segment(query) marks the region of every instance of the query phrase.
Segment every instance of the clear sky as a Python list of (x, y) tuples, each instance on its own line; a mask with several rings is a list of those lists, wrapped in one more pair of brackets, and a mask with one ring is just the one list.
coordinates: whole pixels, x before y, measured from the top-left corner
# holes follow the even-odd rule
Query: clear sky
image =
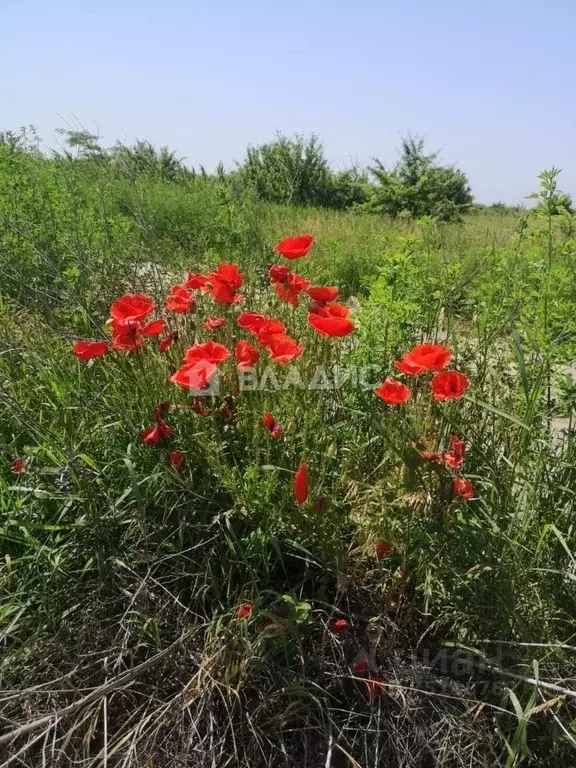
[(246, 146), (272, 139), (276, 131), (321, 135), (329, 161), (338, 169), (354, 162), (366, 165), (375, 155), (388, 165), (394, 160), (400, 137), (407, 132), (424, 135), (430, 150), (440, 149), (443, 161), (456, 163), (469, 175), (474, 193), (481, 202), (503, 201), (517, 203), (537, 186), (537, 172), (554, 165), (563, 169), (561, 186), (576, 198), (576, 0), (285, 0), (0, 0), (0, 130), (33, 123), (47, 144), (55, 145), (54, 129), (71, 123), (101, 133), (105, 144), (142, 138), (171, 147), (190, 164), (214, 168), (220, 158), (227, 167), (243, 157)]

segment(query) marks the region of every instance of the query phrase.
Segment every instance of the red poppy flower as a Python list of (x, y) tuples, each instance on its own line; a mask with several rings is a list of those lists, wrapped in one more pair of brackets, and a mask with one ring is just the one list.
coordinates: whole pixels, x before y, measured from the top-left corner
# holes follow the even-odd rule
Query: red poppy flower
[(143, 321), (156, 307), (155, 302), (149, 297), (143, 294), (127, 294), (114, 301), (110, 308), (110, 315), (115, 320), (132, 320)]
[(266, 347), (268, 346), (272, 337), (285, 334), (286, 329), (283, 323), (276, 319), (268, 319), (262, 327), (258, 331), (256, 335), (260, 344)]
[(14, 463), (12, 468), (12, 472), (16, 474), (20, 474), (24, 472), (25, 470), (25, 463), (23, 459), (17, 459)]
[(218, 267), (215, 273), (211, 275), (216, 275), (219, 279), (225, 281), (231, 288), (240, 288), (243, 283), (245, 275), (239, 272), (238, 265), (222, 263)]
[(472, 483), (468, 480), (456, 476), (453, 480), (453, 491), (455, 495), (467, 499), (472, 499), (474, 496), (474, 488)]
[(181, 468), (184, 462), (184, 458), (185, 458), (183, 453), (179, 451), (172, 451), (169, 455), (169, 459), (171, 464), (173, 468), (177, 471)]
[(384, 541), (380, 541), (376, 547), (376, 554), (379, 559), (382, 559), (388, 557), (392, 551), (392, 547), (388, 542)]
[(417, 364), (410, 361), (407, 353), (401, 361), (394, 362), (394, 366), (401, 372), (406, 375), (418, 375), (426, 371), (426, 369), (420, 365)]
[(164, 353), (172, 344), (173, 342), (177, 340), (179, 335), (177, 330), (171, 332), (160, 341), (159, 345), (159, 349), (160, 353)]
[(299, 293), (292, 288), (279, 283), (275, 285), (275, 290), (278, 297), (283, 301), (297, 308), (299, 304), (297, 297)]
[(183, 288), (190, 290), (197, 290), (203, 288), (208, 280), (207, 276), (190, 272), (188, 272), (187, 278), (182, 285)]
[(455, 371), (442, 371), (434, 376), (431, 382), (434, 400), (441, 401), (448, 399), (457, 399), (463, 396), (469, 388), (470, 384), (469, 379), (462, 373)]
[(242, 340), (237, 343), (235, 350), (235, 357), (238, 362), (237, 369), (240, 371), (245, 371), (251, 369), (259, 360), (260, 356), (258, 350), (248, 343), (247, 341)]
[(209, 316), (206, 320), (204, 324), (205, 330), (212, 331), (222, 327), (225, 325), (226, 321), (224, 318), (213, 316)]
[(352, 666), (352, 671), (354, 675), (358, 676), (364, 674), (368, 671), (368, 660), (365, 656), (357, 662)]
[(410, 396), (410, 391), (406, 385), (390, 377), (389, 377), (373, 392), (386, 403), (390, 405), (397, 405), (405, 402)]
[(442, 345), (428, 344), (416, 345), (410, 352), (404, 354), (402, 360), (409, 366), (418, 366), (427, 371), (440, 371), (446, 367), (450, 361), (451, 357), (451, 353), (449, 349)]
[(230, 395), (226, 395), (223, 399), (224, 399), (224, 404), (220, 410), (219, 413), (220, 416), (225, 419), (232, 419), (235, 406), (235, 401), (234, 397)]
[(464, 442), (456, 435), (454, 434), (450, 436), (451, 444), (451, 449), (445, 452), (442, 456), (445, 466), (456, 471), (460, 471), (464, 462), (465, 446)]
[(200, 361), (182, 366), (170, 378), (170, 382), (189, 389), (198, 390), (206, 389), (210, 384), (210, 380), (217, 369), (216, 365), (206, 360), (200, 360)]
[(308, 313), (317, 314), (319, 314), (326, 304), (326, 302), (320, 301), (316, 301), (309, 305), (308, 309)]
[(345, 631), (349, 626), (349, 622), (345, 619), (338, 619), (333, 622), (332, 627), (336, 632), (341, 633)]
[(256, 334), (268, 321), (267, 318), (259, 313), (253, 312), (245, 312), (240, 314), (237, 320), (237, 324), (242, 328)]
[(227, 359), (230, 355), (229, 350), (223, 345), (216, 342), (210, 341), (205, 343), (195, 345), (186, 350), (184, 358), (185, 363), (190, 364), (202, 361), (206, 361), (215, 364), (219, 363)]
[(280, 365), (289, 364), (303, 352), (304, 347), (288, 336), (283, 334), (273, 334), (269, 339), (267, 343), (268, 351), (271, 358)]
[(252, 614), (255, 606), (251, 603), (247, 602), (239, 605), (234, 615), (234, 620), (248, 619)]
[(120, 322), (112, 321), (112, 328), (113, 332), (112, 341), (110, 348), (116, 350), (134, 352), (142, 347), (143, 345), (138, 333), (139, 323), (134, 321), (127, 322)]
[(162, 419), (158, 419), (155, 427), (150, 428), (144, 431), (142, 435), (142, 440), (145, 444), (152, 445), (156, 445), (164, 438), (170, 437), (172, 433), (172, 428), (165, 424)]
[(286, 283), (289, 279), (292, 274), (291, 270), (287, 266), (283, 265), (273, 265), (269, 270), (270, 281), (274, 284), (279, 283)]
[(193, 295), (187, 290), (181, 286), (174, 286), (171, 290), (171, 295), (167, 298), (164, 306), (166, 311), (170, 311), (179, 314), (183, 314), (187, 312), (194, 312), (196, 308), (196, 301)]
[(308, 324), (321, 334), (330, 337), (341, 337), (346, 336), (354, 331), (354, 325), (349, 319), (349, 310), (342, 305), (335, 303), (331, 303), (325, 305), (316, 312), (308, 313)]
[(309, 287), (307, 290), (308, 295), (316, 302), (334, 302), (338, 296), (339, 292), (338, 288), (334, 286), (320, 286), (316, 287)]
[(201, 416), (206, 417), (211, 416), (211, 411), (203, 407), (202, 398), (196, 397), (193, 402), (193, 408), (196, 413)]
[(314, 238), (309, 235), (301, 235), (299, 236), (285, 239), (276, 245), (275, 250), (289, 260), (301, 258), (307, 255), (314, 243)]
[(387, 689), (387, 684), (380, 676), (371, 676), (364, 684), (364, 692), (366, 697), (369, 702), (373, 702), (377, 698)]
[(298, 504), (302, 504), (307, 500), (309, 491), (308, 474), (308, 466), (306, 463), (302, 463), (295, 474), (293, 487), (296, 500)]
[(280, 424), (275, 418), (272, 413), (266, 412), (263, 418), (262, 423), (264, 427), (270, 431), (272, 437), (276, 439), (282, 436), (283, 432), (282, 428)]
[(206, 282), (202, 289), (211, 295), (218, 304), (232, 304), (243, 300), (244, 297), (236, 293), (236, 289), (242, 285), (244, 278), (244, 274), (239, 273), (237, 265), (227, 264), (220, 264), (216, 271), (208, 275)]
[(146, 324), (139, 329), (140, 334), (146, 336), (157, 336), (164, 332), (166, 322), (164, 319), (157, 319)]
[(101, 357), (108, 351), (108, 345), (106, 342), (90, 341), (78, 341), (73, 346), (73, 353), (80, 359), (86, 361), (96, 357)]

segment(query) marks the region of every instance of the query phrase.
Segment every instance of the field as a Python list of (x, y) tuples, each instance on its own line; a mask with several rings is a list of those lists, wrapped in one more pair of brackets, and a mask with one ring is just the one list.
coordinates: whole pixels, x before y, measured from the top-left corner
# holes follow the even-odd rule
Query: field
[[(175, 183), (140, 176), (129, 180), (104, 163), (51, 157), (0, 145), (0, 766), (363, 766), (504, 766), (573, 766), (576, 760), (576, 554), (576, 449), (572, 425), (576, 387), (570, 371), (576, 351), (576, 241), (573, 216), (546, 215), (550, 179), (541, 178), (542, 211), (515, 215), (479, 212), (458, 223), (265, 205), (227, 178), (194, 176)], [(312, 286), (337, 286), (342, 310), (333, 317), (300, 286), (272, 265), (291, 268)], [(304, 233), (316, 240), (305, 257), (289, 260), (273, 249), (279, 240)], [(136, 308), (112, 303), (125, 294), (144, 294), (154, 301)], [(220, 346), (182, 365), (187, 350), (211, 340)], [(92, 357), (73, 345), (84, 339), (108, 343)], [(403, 373), (394, 363), (423, 342), (437, 348), (406, 358)], [(281, 344), (275, 328), (246, 314), (255, 312), (284, 324)], [(187, 376), (212, 382), (208, 391), (189, 393)], [(240, 340), (249, 359), (250, 373), (237, 370)], [(205, 354), (214, 355), (215, 379)]]

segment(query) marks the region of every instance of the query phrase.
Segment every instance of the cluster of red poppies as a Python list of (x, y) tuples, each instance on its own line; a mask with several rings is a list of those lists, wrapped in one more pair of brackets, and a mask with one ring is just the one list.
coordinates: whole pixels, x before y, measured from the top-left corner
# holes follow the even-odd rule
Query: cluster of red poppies
[[(407, 376), (417, 376), (430, 372), (436, 372), (430, 382), (434, 400), (439, 401), (450, 399), (457, 399), (463, 396), (469, 388), (470, 384), (466, 375), (456, 371), (444, 370), (451, 360), (451, 351), (442, 345), (430, 344), (416, 345), (410, 352), (404, 354), (401, 361), (397, 361), (393, 364), (400, 372)], [(376, 395), (389, 405), (397, 405), (403, 403), (411, 397), (410, 389), (404, 384), (389, 376), (375, 391)]]
[[(164, 353), (178, 337), (178, 329), (167, 331), (165, 318), (149, 319), (158, 306), (151, 298), (142, 294), (128, 294), (117, 299), (110, 308), (111, 343), (100, 341), (77, 341), (72, 350), (82, 361), (104, 355), (109, 349), (134, 352), (143, 347), (143, 337), (159, 336), (159, 352)], [(312, 300), (308, 307), (308, 324), (320, 334), (331, 337), (344, 337), (354, 331), (349, 309), (336, 301), (339, 292), (336, 286), (314, 286), (284, 264), (274, 264), (269, 271), (270, 281), (280, 299), (297, 308), (303, 294)], [(218, 305), (234, 305), (245, 299), (238, 291), (244, 283), (244, 276), (235, 264), (220, 264), (216, 270), (206, 275), (189, 272), (185, 280), (172, 288), (164, 304), (165, 311), (180, 314), (196, 312), (197, 303), (194, 291), (209, 294)], [(430, 384), (435, 401), (458, 399), (469, 389), (469, 379), (458, 371), (444, 370), (451, 360), (451, 352), (444, 345), (422, 344), (415, 347), (394, 365), (404, 376), (419, 376), (433, 371)], [(251, 334), (256, 343), (279, 365), (290, 364), (304, 352), (304, 346), (288, 335), (283, 322), (254, 311), (244, 311), (235, 318), (238, 327)], [(209, 388), (220, 364), (232, 355), (223, 344), (211, 340), (203, 343), (196, 343), (185, 351), (181, 366), (169, 377), (172, 383), (198, 393)], [(411, 395), (410, 388), (400, 381), (389, 376), (374, 392), (388, 405), (402, 405)], [(282, 240), (274, 250), (288, 260), (294, 260), (307, 256), (315, 241), (309, 234)], [(235, 344), (234, 355), (239, 373), (251, 370), (260, 360), (260, 350), (247, 340), (242, 338)], [(308, 497), (308, 465), (304, 462), (295, 473), (294, 493), (298, 504), (304, 504)], [(171, 430), (163, 421), (161, 412), (155, 411), (156, 426), (144, 433), (143, 442), (154, 444), (170, 435)], [(281, 426), (272, 413), (266, 412), (261, 423), (276, 440), (284, 434)], [(455, 477), (454, 490), (458, 495), (471, 498), (473, 491), (468, 481)], [(205, 329), (212, 332), (226, 325), (226, 318), (208, 316), (204, 323)], [(225, 417), (232, 417), (233, 397), (229, 397), (219, 414)], [(213, 415), (196, 397), (193, 409), (201, 416)]]
[[(452, 370), (444, 370), (450, 362), (452, 356), (450, 350), (444, 346), (435, 344), (422, 344), (414, 347), (411, 351), (404, 354), (401, 360), (394, 363), (395, 367), (406, 376), (419, 376), (430, 372), (434, 373), (430, 382), (434, 401), (454, 400), (460, 398), (468, 391), (470, 384), (468, 377), (463, 373)], [(451, 435), (451, 449), (442, 454), (421, 452), (421, 456), (440, 463), (459, 472), (463, 464), (465, 445), (457, 435)], [(411, 395), (410, 389), (403, 383), (389, 376), (375, 391), (376, 395), (389, 405), (398, 405), (407, 401)], [(474, 489), (472, 483), (464, 478), (455, 477), (453, 481), (453, 491), (455, 495), (468, 499), (474, 498)]]

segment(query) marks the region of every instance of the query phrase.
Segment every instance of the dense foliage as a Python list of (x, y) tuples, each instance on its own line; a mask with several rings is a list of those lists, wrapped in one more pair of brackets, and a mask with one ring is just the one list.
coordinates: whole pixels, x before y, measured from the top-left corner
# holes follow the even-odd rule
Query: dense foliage
[[(575, 568), (576, 452), (574, 439), (576, 278), (573, 231), (555, 209), (561, 194), (556, 170), (542, 174), (538, 211), (469, 217), (462, 226), (428, 215), (418, 220), (260, 203), (235, 176), (150, 171), (156, 161), (124, 168), (94, 145), (49, 159), (19, 137), (0, 141), (0, 634), (0, 753), (6, 764), (95, 766), (336, 765), (341, 755), (353, 765), (466, 766), (573, 765)], [(210, 382), (219, 369), (219, 389), (188, 394), (189, 386)]]

